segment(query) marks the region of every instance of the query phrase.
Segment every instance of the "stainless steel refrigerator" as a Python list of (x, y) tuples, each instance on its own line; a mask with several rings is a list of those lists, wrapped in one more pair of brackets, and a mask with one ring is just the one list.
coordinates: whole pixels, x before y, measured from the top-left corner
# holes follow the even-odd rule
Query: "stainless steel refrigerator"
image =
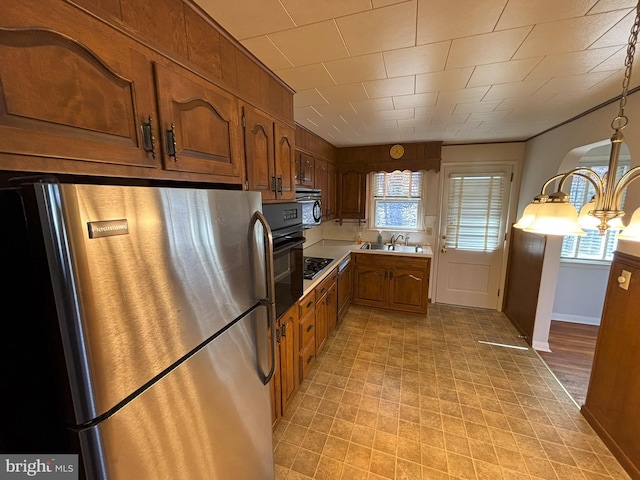
[(0, 240), (2, 275), (10, 284), (1, 292), (5, 311), (1, 367), (9, 403), (2, 409), (0, 451), (27, 453), (80, 453), (88, 479), (207, 479), (262, 480), (274, 478), (268, 379), (275, 368), (267, 332), (274, 315), (270, 232), (261, 215), (260, 193), (203, 189), (74, 184), (40, 181), (0, 191)]

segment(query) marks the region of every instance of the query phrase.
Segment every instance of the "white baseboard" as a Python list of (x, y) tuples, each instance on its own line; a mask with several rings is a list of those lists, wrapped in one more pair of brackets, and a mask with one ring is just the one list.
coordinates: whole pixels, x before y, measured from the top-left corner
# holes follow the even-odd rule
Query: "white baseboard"
[(548, 342), (543, 342), (535, 340), (533, 340), (532, 345), (533, 348), (538, 351), (551, 352), (550, 347)]
[(599, 326), (601, 322), (601, 317), (589, 317), (585, 316), (564, 314), (556, 313), (552, 313), (551, 317), (553, 321), (554, 320), (565, 322), (593, 325)]

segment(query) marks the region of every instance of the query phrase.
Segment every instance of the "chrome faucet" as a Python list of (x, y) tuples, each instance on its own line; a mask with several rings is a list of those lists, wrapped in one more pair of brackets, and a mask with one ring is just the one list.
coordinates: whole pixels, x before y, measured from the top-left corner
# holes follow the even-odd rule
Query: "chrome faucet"
[(392, 235), (391, 239), (390, 240), (392, 245), (394, 245), (399, 241), (401, 237), (403, 238), (405, 237), (401, 234), (396, 234), (398, 235)]

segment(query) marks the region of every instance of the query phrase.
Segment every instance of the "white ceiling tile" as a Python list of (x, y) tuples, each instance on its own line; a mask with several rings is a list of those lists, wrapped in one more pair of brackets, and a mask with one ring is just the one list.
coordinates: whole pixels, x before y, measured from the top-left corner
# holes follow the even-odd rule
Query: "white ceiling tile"
[(620, 20), (626, 12), (617, 11), (612, 12), (568, 19), (554, 22), (536, 25), (515, 54), (513, 58), (523, 58), (575, 51), (586, 49)]
[(615, 53), (599, 64), (594, 67), (591, 71), (621, 70), (625, 68), (626, 47), (620, 47)]
[(468, 120), (471, 122), (482, 122), (483, 126), (486, 126), (487, 123), (501, 121), (504, 117), (508, 115), (509, 111), (491, 111), (489, 112), (481, 112), (471, 113)]
[(386, 78), (386, 73), (382, 53), (373, 54), (347, 58), (323, 63), (327, 70), (338, 84), (343, 84), (361, 82), (368, 80), (372, 80)]
[(336, 19), (338, 25), (350, 55), (354, 56), (402, 48), (415, 45), (416, 13), (416, 0), (410, 1)]
[(357, 84), (339, 85), (320, 87), (317, 89), (323, 97), (330, 103), (346, 103), (364, 101), (368, 99), (366, 92), (362, 83), (355, 83)]
[(403, 95), (410, 95), (415, 93), (415, 76), (408, 76), (406, 77), (402, 77), (364, 82), (364, 85), (369, 98), (374, 98), (389, 97)]
[(417, 45), (419, 45), (492, 32), (506, 4), (506, 0), (419, 0), (418, 7)]
[(384, 52), (384, 60), (388, 76), (392, 77), (426, 73), (444, 70), (445, 65), (450, 47), (450, 41), (434, 43), (435, 44), (417, 46)]
[(486, 86), (482, 87), (476, 87), (459, 90), (453, 90), (441, 91), (436, 104), (445, 103), (456, 103), (480, 101), (487, 93), (490, 87)]
[(270, 40), (265, 34), (264, 36), (255, 37), (242, 41), (242, 44), (256, 56), (261, 61), (266, 65), (275, 70), (290, 68), (294, 66)]
[(293, 20), (298, 26), (308, 24), (315, 23), (364, 11), (371, 10), (370, 0), (343, 0), (339, 1), (329, 0), (318, 0), (303, 2), (299, 0), (280, 0)]
[(447, 59), (446, 69), (452, 69), (476, 65), (489, 64), (510, 60), (530, 32), (532, 27), (523, 27), (514, 29), (462, 38), (453, 40), (448, 60)]
[(348, 54), (334, 21), (330, 20), (323, 22), (304, 26), (271, 34), (269, 38), (278, 48), (295, 66), (299, 66), (339, 59), (346, 58)]
[(350, 102), (355, 111), (359, 113), (373, 112), (383, 110), (393, 110), (393, 103), (392, 98), (388, 97), (382, 97), (384, 98), (373, 99), (362, 101), (354, 102)]
[(475, 68), (467, 86), (471, 87), (480, 86), (486, 86), (496, 84), (515, 82), (522, 81), (542, 59), (544, 57), (535, 57), (526, 59), (495, 63), (486, 65), (480, 65)]
[(471, 102), (465, 103), (461, 103), (457, 104), (453, 114), (467, 114), (489, 112), (493, 111), (501, 102), (501, 100), (493, 100), (489, 101)]
[(550, 22), (567, 18), (578, 17), (585, 15), (596, 2), (596, 0), (573, 0), (569, 1), (547, 0), (510, 0), (506, 6), (498, 23), (496, 29), (500, 30), (542, 23)]
[(400, 110), (392, 110), (380, 111), (376, 112), (377, 117), (381, 120), (392, 120), (407, 119), (414, 118), (415, 114), (414, 109), (402, 109)]
[(394, 106), (396, 109), (409, 108), (413, 108), (417, 107), (435, 105), (437, 100), (437, 93), (431, 92), (432, 93), (427, 93), (410, 95), (394, 96), (393, 101)]
[(328, 103), (324, 97), (315, 89), (307, 89), (309, 90), (297, 91), (294, 96), (294, 108), (319, 105), (325, 105)]
[(527, 77), (527, 80), (538, 79), (548, 79), (557, 76), (585, 73), (591, 70), (600, 64), (612, 55), (615, 54), (619, 47), (609, 47), (598, 49), (564, 53), (551, 55), (544, 58), (531, 72)]
[(638, 2), (635, 0), (599, 0), (589, 13), (599, 13), (627, 8), (634, 8)]
[(448, 70), (440, 72), (429, 73), (416, 76), (416, 93), (422, 93), (437, 92), (441, 90), (456, 90), (465, 88), (473, 71), (473, 67), (468, 67), (462, 69)]
[(405, 2), (407, 0), (372, 0), (373, 7), (376, 8), (381, 8), (387, 6)]
[(296, 90), (305, 90), (317, 87), (332, 85), (336, 84), (335, 83), (322, 64), (316, 64), (310, 65), (280, 70), (274, 72), (289, 85)]
[(603, 36), (599, 38), (592, 44), (590, 48), (600, 48), (612, 46), (618, 46), (627, 45), (629, 37), (635, 18), (635, 9), (633, 9), (613, 28), (606, 32)]
[(198, 5), (200, 6), (238, 40), (242, 40), (248, 38), (295, 27), (294, 23), (278, 0), (269, 0), (232, 2), (213, 0), (198, 0)]
[(535, 79), (521, 82), (516, 82), (504, 84), (493, 85), (484, 97), (484, 100), (492, 100), (512, 98), (531, 96), (541, 88), (548, 80)]
[(611, 76), (614, 72), (594, 72), (590, 73), (560, 77), (556, 77), (547, 82), (536, 94), (544, 96), (553, 93), (571, 93), (581, 90), (585, 90), (589, 89), (600, 82)]

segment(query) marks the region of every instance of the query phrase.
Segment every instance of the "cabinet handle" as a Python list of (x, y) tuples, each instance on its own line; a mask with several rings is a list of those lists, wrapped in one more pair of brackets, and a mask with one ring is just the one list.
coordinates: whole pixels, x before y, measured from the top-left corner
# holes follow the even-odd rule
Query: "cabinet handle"
[(167, 155), (177, 161), (177, 148), (175, 130), (175, 126), (172, 122), (170, 130), (166, 130), (166, 141)]
[(283, 338), (286, 337), (286, 333), (287, 327), (286, 329), (287, 324), (286, 323), (281, 326), (281, 335)]
[(281, 176), (277, 178), (277, 192), (281, 194), (283, 193), (283, 181)]
[(306, 330), (307, 333), (311, 331), (312, 330), (314, 326), (313, 325), (309, 325)]
[(393, 271), (390, 271), (389, 273), (390, 279), (393, 279)]
[(155, 148), (155, 138), (153, 132), (152, 119), (149, 115), (148, 121), (141, 124), (142, 142), (143, 150), (147, 153), (151, 153), (152, 158), (156, 159)]
[(276, 337), (276, 342), (279, 344), (281, 340), (281, 334), (280, 329), (278, 326), (275, 331)]
[(306, 363), (308, 364), (313, 360), (314, 356), (315, 355), (310, 355), (307, 360)]
[(384, 277), (385, 279), (388, 278), (388, 271), (385, 270)]
[(313, 304), (312, 300), (311, 302), (310, 300), (307, 304), (306, 308), (310, 308)]
[(273, 176), (271, 178), (271, 191), (275, 192), (277, 191), (276, 186), (276, 178), (277, 177)]

